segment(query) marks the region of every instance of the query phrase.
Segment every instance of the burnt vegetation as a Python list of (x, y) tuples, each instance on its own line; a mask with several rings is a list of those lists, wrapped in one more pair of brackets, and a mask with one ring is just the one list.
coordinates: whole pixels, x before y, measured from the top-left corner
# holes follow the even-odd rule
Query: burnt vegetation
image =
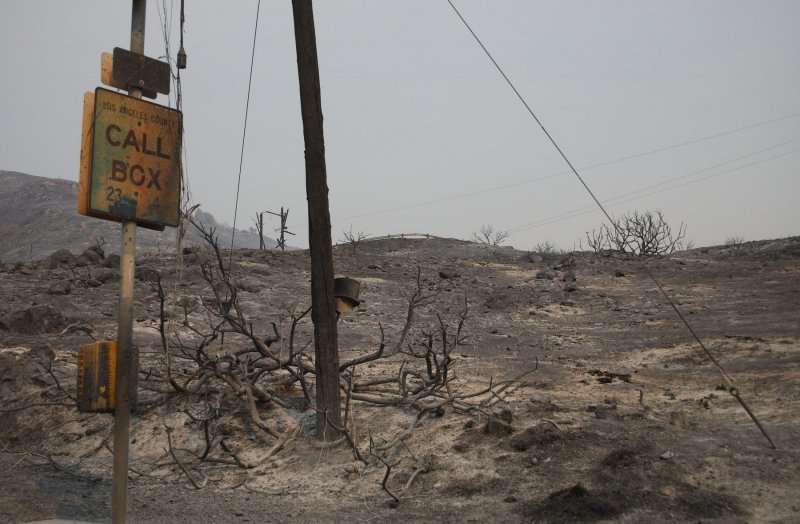
[(682, 248), (686, 232), (686, 227), (682, 222), (675, 232), (660, 211), (649, 211), (641, 212), (635, 211), (614, 219), (611, 224), (604, 224), (590, 233), (586, 233), (588, 245), (593, 251), (599, 255), (633, 259), (648, 259), (668, 255)]
[[(284, 316), (268, 323), (252, 321), (240, 299), (241, 277), (221, 250), (214, 229), (192, 222), (209, 249), (191, 251), (198, 262), (206, 293), (201, 300), (172, 301), (160, 275), (151, 284), (159, 302), (158, 326), (164, 363), (149, 367), (139, 387), (170, 398), (170, 405), (182, 405), (182, 410), (194, 423), (204, 445), (195, 449), (183, 449), (176, 453), (168, 429), (167, 438), (171, 457), (198, 490), (207, 478), (202, 473), (205, 466), (223, 464), (243, 469), (253, 469), (271, 459), (303, 431), (296, 421), (308, 410), (315, 411), (314, 384), (316, 380), (312, 340), (298, 327), (309, 322), (309, 306), (283, 306)], [(415, 454), (408, 451), (407, 440), (431, 417), (443, 417), (448, 411), (492, 418), (494, 406), (503, 402), (507, 393), (525, 384), (524, 379), (535, 367), (510, 380), (485, 384), (453, 384), (457, 376), (453, 355), (467, 340), (465, 329), (470, 308), (465, 296), (461, 308), (450, 318), (434, 311), (427, 316), (433, 321), (426, 327), (416, 328), (419, 308), (435, 308), (438, 290), (423, 289), (420, 269), (408, 300), (405, 320), (395, 340), (388, 342), (383, 326), (379, 324), (380, 342), (373, 351), (340, 362), (339, 370), (344, 409), (340, 440), (323, 444), (329, 446), (348, 445), (355, 459), (366, 465), (382, 464), (386, 469), (381, 486), (396, 506), (401, 496), (388, 486), (394, 468), (403, 461), (412, 461), (417, 476), (431, 466), (419, 463)], [(375, 437), (371, 428), (358, 428), (351, 414), (358, 403), (415, 414), (407, 427)], [(239, 443), (245, 434), (226, 434), (231, 418), (246, 416), (244, 422), (261, 432), (266, 451), (254, 461), (241, 456)], [(379, 362), (386, 362), (380, 373), (362, 371)], [(313, 435), (317, 428), (305, 428)]]
[[(140, 349), (139, 404), (133, 423), (130, 479), (139, 514), (147, 489), (167, 493), (177, 511), (197, 514), (231, 498), (238, 506), (224, 511), (264, 511), (265, 505), (303, 508), (310, 521), (330, 510), (337, 521), (357, 515), (364, 501), (385, 517), (446, 519), (457, 499), (461, 513), (510, 520), (576, 521), (598, 519), (663, 520), (670, 515), (684, 520), (758, 516), (770, 504), (778, 517), (791, 517), (791, 508), (735, 490), (743, 471), (756, 472), (758, 489), (796, 484), (792, 425), (779, 423), (796, 411), (797, 397), (786, 393), (785, 384), (794, 380), (797, 340), (790, 292), (798, 254), (797, 239), (744, 244), (732, 259), (730, 247), (703, 248), (653, 263), (669, 273), (682, 302), (707, 344), (736, 369), (741, 389), (781, 448), (768, 451), (758, 445), (758, 431), (724, 392), (705, 357), (679, 331), (657, 328), (672, 317), (639, 273), (642, 263), (578, 252), (565, 253), (545, 242), (525, 252), (453, 240), (388, 238), (369, 243), (356, 258), (347, 247), (338, 254), (338, 269), (362, 281), (362, 304), (338, 318), (340, 358), (338, 370), (342, 415), (337, 438), (324, 440), (317, 435), (316, 367), (309, 305), (307, 252), (222, 249), (214, 228), (186, 222), (203, 242), (190, 241), (181, 254), (143, 254), (137, 261), (136, 343)], [(66, 495), (36, 491), (50, 480), (88, 484), (108, 477), (112, 447), (108, 415), (75, 411), (75, 348), (92, 340), (110, 340), (116, 332), (114, 313), (118, 261), (99, 241), (82, 256), (60, 251), (39, 262), (0, 266), (8, 296), (0, 308), (0, 460), (6, 496), (0, 493), (0, 520), (49, 517), (50, 513), (6, 509), (19, 484), (18, 501), (36, 497), (34, 508)], [(769, 308), (750, 312), (741, 292), (759, 293)], [(107, 490), (94, 489), (88, 507), (105, 508)], [(735, 323), (709, 305), (730, 304)], [(67, 515), (103, 521), (103, 512)], [(685, 283), (698, 281), (710, 283), (700, 292)], [(276, 496), (242, 499), (253, 492)], [(731, 280), (731, 264), (742, 270)], [(762, 285), (768, 278), (783, 285)], [(162, 520), (179, 520), (175, 512)]]

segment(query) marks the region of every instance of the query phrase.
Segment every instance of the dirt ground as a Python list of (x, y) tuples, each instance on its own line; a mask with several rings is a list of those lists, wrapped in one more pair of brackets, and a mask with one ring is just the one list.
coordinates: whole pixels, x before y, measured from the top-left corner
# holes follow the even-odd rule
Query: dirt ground
[[(141, 353), (140, 410), (133, 418), (129, 483), (130, 522), (340, 522), (344, 521), (561, 522), (800, 522), (800, 237), (684, 251), (651, 263), (620, 261), (585, 253), (541, 255), (447, 239), (389, 239), (336, 248), (336, 272), (362, 281), (361, 306), (338, 321), (342, 360), (376, 350), (383, 326), (388, 344), (397, 339), (420, 268), (422, 289), (436, 292), (436, 299), (417, 312), (411, 339), (436, 322), (436, 313), (449, 323), (468, 300), (467, 342), (454, 353), (455, 389), (467, 393), (530, 371), (494, 409), (509, 423), (499, 427), (480, 412), (465, 413), (449, 408), (425, 417), (400, 449), (386, 485), (401, 500), (396, 505), (382, 487), (386, 469), (379, 461), (358, 462), (348, 444), (321, 444), (312, 436), (314, 412), (303, 408), (297, 387), (282, 391), (284, 406), (258, 405), (262, 418), (285, 428), (298, 425), (303, 429), (286, 447), (252, 469), (197, 459), (205, 446), (203, 429), (190, 415), (201, 401), (150, 385), (163, 369), (157, 298), (151, 283), (155, 270), (165, 278), (165, 289), (182, 304), (203, 300), (205, 282), (199, 277), (197, 256), (138, 255), (134, 339)], [(112, 416), (77, 412), (74, 406), (77, 349), (93, 340), (115, 339), (119, 274), (110, 255), (105, 259), (63, 264), (48, 260), (0, 268), (0, 522), (25, 522), (54, 519), (106, 522), (110, 520)], [(234, 274), (243, 281), (240, 301), (258, 330), (269, 336), (272, 322), (287, 328), (287, 310), (308, 308), (310, 281), (308, 251), (270, 252), (238, 250), (233, 253)], [(417, 413), (409, 408), (353, 402), (350, 408), (359, 446), (391, 440), (413, 426)], [(247, 459), (257, 461), (276, 443), (233, 404), (215, 423), (212, 433)], [(734, 378), (739, 391), (776, 445), (774, 450), (726, 388), (723, 379), (647, 275), (654, 274), (707, 347)], [(398, 355), (366, 365), (358, 372), (364, 377), (395, 374), (407, 356)], [(298, 340), (310, 341), (312, 326), (308, 318), (298, 325)], [(168, 454), (168, 433), (185, 470)], [(242, 341), (230, 336), (223, 351), (235, 351)]]

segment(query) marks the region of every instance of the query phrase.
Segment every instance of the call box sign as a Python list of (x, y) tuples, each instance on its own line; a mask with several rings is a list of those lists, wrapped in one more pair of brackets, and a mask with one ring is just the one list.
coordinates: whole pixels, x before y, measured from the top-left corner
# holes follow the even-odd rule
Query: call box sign
[(96, 88), (93, 107), (86, 107), (85, 111), (93, 110), (94, 115), (84, 115), (84, 146), (82, 168), (79, 210), (82, 214), (117, 221), (132, 220), (146, 227), (178, 226), (179, 219), (181, 182), (180, 160), (181, 148), (181, 115), (179, 111), (101, 88)]

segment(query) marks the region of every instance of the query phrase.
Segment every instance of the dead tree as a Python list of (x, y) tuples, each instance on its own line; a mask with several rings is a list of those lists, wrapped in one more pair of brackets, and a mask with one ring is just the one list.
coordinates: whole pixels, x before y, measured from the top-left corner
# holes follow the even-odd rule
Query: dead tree
[(492, 225), (483, 225), (479, 230), (472, 233), (472, 237), (473, 241), (483, 244), (493, 246), (497, 246), (503, 243), (510, 236), (508, 231), (496, 230)]
[[(289, 410), (321, 409), (314, 393), (318, 372), (307, 330), (297, 329), (308, 320), (311, 307), (285, 307), (281, 319), (256, 326), (240, 303), (235, 268), (221, 252), (215, 230), (193, 222), (209, 251), (193, 250), (207, 292), (199, 301), (181, 300), (175, 306), (179, 309), (171, 316), (174, 330), (169, 328), (168, 300), (160, 274), (153, 283), (161, 307), (159, 328), (165, 360), (163, 369), (149, 369), (142, 382), (144, 388), (159, 393), (158, 397), (175, 396), (188, 400), (184, 411), (202, 433), (203, 445), (195, 449), (178, 448), (168, 433), (165, 460), (171, 460), (198, 490), (204, 485), (203, 467), (222, 464), (245, 469), (254, 468), (284, 449), (300, 432), (298, 424), (285, 413)], [(380, 324), (380, 344), (373, 350), (340, 363), (337, 368), (338, 385), (344, 404), (341, 422), (327, 416), (326, 423), (343, 437), (329, 443), (347, 442), (357, 460), (386, 468), (382, 487), (397, 505), (413, 478), (431, 468), (424, 458), (408, 451), (410, 439), (428, 421), (445, 415), (446, 411), (490, 416), (490, 409), (523, 381), (524, 374), (512, 380), (479, 386), (458, 381), (454, 356), (467, 341), (465, 330), (469, 308), (465, 297), (461, 310), (450, 319), (430, 311), (440, 293), (422, 288), (421, 270), (417, 271), (416, 288), (407, 303), (405, 319), (395, 340), (388, 342)], [(414, 412), (412, 424), (378, 439), (369, 428), (359, 431), (353, 414), (355, 405), (371, 405)], [(256, 461), (244, 458), (242, 441), (220, 429), (237, 412), (243, 414), (269, 444), (269, 450)], [(405, 487), (391, 488), (392, 475), (404, 460), (413, 462), (413, 473)], [(361, 373), (362, 366), (384, 361), (384, 373)], [(420, 309), (426, 312), (428, 327), (414, 328)], [(295, 385), (299, 385), (305, 402), (299, 407)]]
[(342, 239), (340, 239), (340, 242), (345, 243), (350, 243), (352, 250), (352, 254), (355, 255), (358, 248), (363, 241), (370, 236), (362, 231), (357, 232), (353, 232), (352, 225), (349, 231), (342, 231)]
[(685, 236), (686, 228), (682, 222), (675, 235), (669, 224), (665, 220), (661, 211), (639, 213), (635, 211), (631, 214), (614, 219), (612, 224), (604, 224), (597, 230), (586, 233), (589, 246), (593, 251), (599, 255), (617, 256), (623, 258), (645, 259), (667, 255), (680, 248), (681, 243)]

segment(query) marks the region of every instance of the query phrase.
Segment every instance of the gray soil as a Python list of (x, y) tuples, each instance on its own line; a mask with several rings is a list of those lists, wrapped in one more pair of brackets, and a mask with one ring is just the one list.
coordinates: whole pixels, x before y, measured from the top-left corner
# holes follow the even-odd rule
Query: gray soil
[[(195, 257), (138, 254), (134, 340), (141, 353), (140, 410), (133, 418), (129, 499), (130, 522), (331, 522), (371, 520), (481, 522), (800, 522), (800, 237), (688, 251), (647, 263), (600, 258), (587, 253), (535, 256), (524, 252), (444, 239), (389, 239), (336, 248), (336, 273), (361, 280), (363, 304), (338, 324), (342, 360), (376, 350), (382, 325), (389, 344), (399, 336), (420, 267), (423, 290), (437, 292), (435, 301), (418, 311), (411, 339), (434, 324), (437, 312), (449, 323), (468, 300), (467, 341), (454, 355), (455, 387), (466, 393), (529, 372), (500, 405), (511, 425), (499, 428), (481, 412), (464, 413), (450, 408), (424, 419), (402, 448), (386, 485), (401, 499), (396, 505), (381, 486), (386, 468), (378, 462), (360, 463), (346, 444), (320, 445), (309, 433), (313, 412), (304, 411), (297, 386), (278, 393), (293, 409), (259, 404), (260, 418), (284, 429), (297, 422), (306, 430), (270, 459), (251, 469), (196, 459), (205, 447), (202, 427), (185, 413), (204, 403), (155, 385), (164, 365), (158, 329), (158, 301), (150, 281), (155, 270), (163, 276), (168, 293), (186, 305), (209, 294)], [(83, 344), (116, 337), (118, 269), (100, 259), (76, 265), (49, 260), (0, 268), (0, 523), (57, 519), (104, 522), (110, 521), (111, 415), (76, 412), (74, 404), (77, 349)], [(242, 281), (241, 305), (265, 339), (272, 332), (271, 321), (288, 330), (287, 309), (305, 310), (309, 303), (309, 253), (238, 250), (233, 253), (234, 275)], [(358, 445), (391, 440), (413, 424), (416, 413), (408, 408), (352, 403)], [(236, 401), (231, 403), (210, 430), (242, 456), (257, 459), (273, 447), (274, 439), (254, 426)], [(777, 446), (774, 450), (725, 386), (724, 380), (658, 290), (648, 273), (655, 275), (708, 348), (734, 378), (741, 394)], [(400, 355), (363, 366), (361, 376), (395, 374), (407, 356)], [(196, 490), (166, 450), (168, 429), (183, 464), (202, 488)], [(304, 319), (297, 333), (303, 344), (311, 340), (312, 324)], [(221, 351), (235, 351), (246, 342), (230, 336)]]

